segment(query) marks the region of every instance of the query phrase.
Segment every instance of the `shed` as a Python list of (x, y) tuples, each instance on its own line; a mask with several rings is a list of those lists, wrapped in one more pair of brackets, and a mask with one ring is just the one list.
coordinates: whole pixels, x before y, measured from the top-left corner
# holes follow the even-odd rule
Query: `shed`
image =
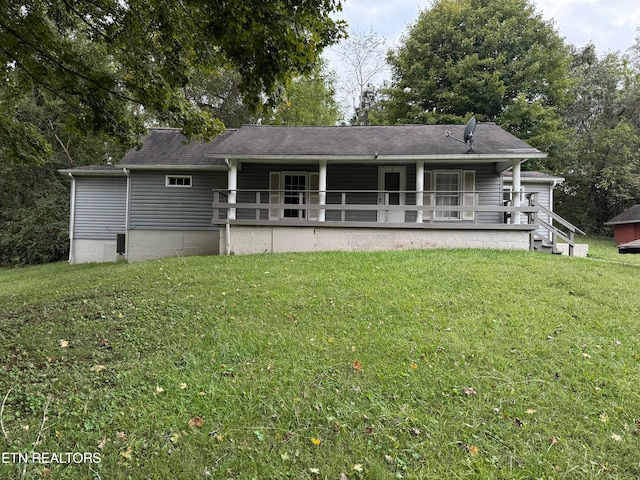
[(614, 238), (617, 244), (621, 244), (631, 242), (640, 239), (640, 203), (629, 208), (605, 223), (605, 225), (609, 225), (613, 226), (614, 232)]

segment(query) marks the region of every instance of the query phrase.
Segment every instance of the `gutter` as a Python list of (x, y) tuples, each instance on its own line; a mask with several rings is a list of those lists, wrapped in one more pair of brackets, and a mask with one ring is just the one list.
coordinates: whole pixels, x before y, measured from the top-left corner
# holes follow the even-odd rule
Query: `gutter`
[(68, 263), (72, 264), (74, 259), (73, 258), (73, 253), (74, 247), (73, 243), (74, 237), (75, 212), (76, 180), (71, 172), (67, 172), (70, 178), (72, 179), (71, 190), (70, 220), (69, 237), (70, 247)]
[(540, 158), (546, 158), (548, 154), (541, 152), (533, 152), (529, 153), (476, 154), (446, 154), (424, 155), (349, 155), (345, 156), (335, 155), (293, 155), (287, 154), (263, 155), (259, 154), (251, 155), (242, 155), (234, 156), (226, 154), (224, 156), (215, 154), (206, 155), (207, 158), (226, 160), (233, 157), (239, 161), (244, 161), (281, 162), (285, 161), (312, 162), (323, 160), (333, 163), (345, 163), (357, 161), (363, 162), (368, 161), (373, 161), (377, 163), (394, 162), (414, 162), (419, 160), (432, 161), (457, 161), (463, 163), (478, 161), (492, 162), (514, 160), (523, 160)]
[(129, 243), (130, 211), (131, 184), (130, 170), (123, 168), (123, 170), (127, 178), (126, 194), (125, 211), (125, 259), (127, 259), (129, 251)]

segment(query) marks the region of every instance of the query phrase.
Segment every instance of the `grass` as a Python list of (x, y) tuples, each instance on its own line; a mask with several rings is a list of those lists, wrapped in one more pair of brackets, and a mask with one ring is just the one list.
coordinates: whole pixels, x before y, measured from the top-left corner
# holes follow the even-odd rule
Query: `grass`
[[(5, 399), (2, 410), (0, 478), (98, 479), (293, 478), (325, 479), (476, 478), (639, 478), (640, 474), (640, 336), (640, 271), (634, 255), (618, 256), (613, 244), (589, 241), (592, 259), (577, 259), (525, 252), (446, 250), (364, 253), (331, 253), (170, 259), (136, 264), (77, 265), (58, 264), (0, 272), (0, 399)], [(96, 453), (100, 461), (21, 463), (7, 453)]]

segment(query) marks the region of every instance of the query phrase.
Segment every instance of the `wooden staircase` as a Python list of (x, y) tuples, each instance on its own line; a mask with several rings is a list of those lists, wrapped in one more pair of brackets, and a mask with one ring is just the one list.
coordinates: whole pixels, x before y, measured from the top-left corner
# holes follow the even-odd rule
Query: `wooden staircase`
[[(558, 247), (558, 239), (564, 241), (568, 246), (568, 255), (573, 257), (576, 245), (575, 236), (576, 233), (587, 235), (583, 231), (555, 213), (543, 206), (537, 203), (536, 193), (532, 193), (527, 195), (530, 207), (535, 207), (534, 213), (529, 214), (529, 223), (536, 224), (545, 229), (549, 232), (549, 237), (542, 235), (539, 231), (535, 230), (531, 232), (530, 249), (553, 254), (562, 254)], [(548, 222), (540, 217), (542, 213), (549, 221)]]

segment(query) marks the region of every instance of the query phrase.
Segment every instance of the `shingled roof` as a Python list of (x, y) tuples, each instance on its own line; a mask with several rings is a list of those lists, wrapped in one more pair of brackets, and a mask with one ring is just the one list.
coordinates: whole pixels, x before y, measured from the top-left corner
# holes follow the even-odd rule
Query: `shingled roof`
[(640, 223), (640, 203), (639, 205), (635, 205), (624, 211), (618, 215), (614, 217), (605, 223), (605, 225), (630, 224), (628, 223)]
[(204, 166), (209, 167), (214, 166), (224, 166), (224, 161), (206, 157), (214, 146), (223, 142), (237, 130), (228, 129), (224, 134), (218, 136), (213, 142), (190, 141), (176, 128), (150, 128), (149, 134), (139, 139), (143, 147), (130, 149), (118, 165), (125, 167), (139, 166), (143, 167), (164, 166)]
[[(338, 157), (401, 157), (406, 156), (425, 157), (467, 154), (469, 146), (455, 140), (463, 137), (465, 125), (415, 125), (381, 126), (316, 127), (248, 125), (243, 127), (232, 134), (223, 142), (212, 145), (209, 155), (215, 158), (228, 157), (240, 158), (266, 156), (300, 157), (309, 156)], [(502, 129), (494, 123), (479, 123), (474, 134), (474, 154), (485, 155), (522, 156), (522, 158), (534, 158), (545, 157), (543, 153)], [(447, 136), (447, 132), (451, 132), (452, 138)]]
[(546, 155), (492, 123), (479, 123), (474, 134), (474, 152), (468, 154), (469, 146), (456, 140), (462, 138), (465, 127), (460, 125), (418, 125), (327, 127), (270, 126), (248, 125), (236, 130), (228, 130), (210, 143), (187, 140), (178, 129), (166, 128), (152, 128), (147, 136), (141, 138), (142, 148), (130, 150), (118, 165), (126, 168), (181, 167), (223, 167), (227, 158), (249, 159), (272, 158), (348, 158), (379, 159), (408, 157), (441, 158), (456, 156), (460, 158), (469, 155), (469, 161), (489, 156), (504, 158), (542, 158)]

